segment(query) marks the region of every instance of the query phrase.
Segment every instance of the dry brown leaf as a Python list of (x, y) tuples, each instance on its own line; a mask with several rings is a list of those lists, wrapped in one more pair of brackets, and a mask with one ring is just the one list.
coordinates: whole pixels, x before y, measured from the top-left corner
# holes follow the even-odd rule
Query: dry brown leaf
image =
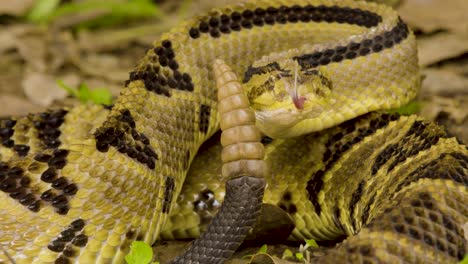
[(467, 17), (468, 7), (468, 0), (405, 0), (399, 8), (399, 12), (403, 19), (413, 27), (417, 28), (425, 32), (432, 32), (443, 29), (460, 32), (464, 33), (468, 31), (468, 21)]
[(39, 28), (33, 25), (23, 24), (18, 24), (14, 25), (11, 25), (0, 27), (0, 54), (12, 49), (17, 48), (18, 44), (21, 40), (22, 36), (27, 35), (33, 35), (37, 33), (42, 32)]
[(449, 32), (443, 32), (430, 36), (418, 38), (418, 54), (421, 66), (427, 66), (439, 62), (443, 60), (457, 57), (463, 54), (468, 52), (468, 31), (462, 35), (461, 33), (457, 34)]
[(35, 1), (33, 0), (12, 0), (8, 1), (6, 0), (2, 0), (4, 1), (0, 1), (0, 14), (18, 15), (22, 15), (23, 14), (32, 7)]
[(29, 72), (24, 78), (22, 82), (23, 91), (28, 99), (33, 102), (39, 105), (45, 106), (49, 106), (55, 100), (59, 100), (64, 98), (67, 96), (67, 92), (56, 83), (56, 79), (61, 79), (66, 84), (71, 87), (77, 87), (79, 82), (79, 77), (73, 74), (67, 75), (62, 78), (55, 76), (45, 74), (36, 72)]
[(38, 112), (45, 109), (42, 106), (36, 105), (30, 101), (20, 97), (12, 95), (6, 94), (0, 94), (0, 103), (1, 107), (0, 116), (16, 116), (25, 115), (34, 112)]
[(452, 120), (453, 120), (455, 124), (461, 124), (467, 120), (468, 116), (468, 108), (465, 106), (468, 105), (468, 95), (463, 96), (459, 96), (455, 98), (450, 98), (438, 96), (433, 96), (427, 97), (420, 112), (422, 116), (430, 120), (435, 120), (440, 113), (443, 112), (447, 113)]
[(427, 68), (422, 71), (424, 78), (421, 94), (422, 92), (423, 95), (428, 94), (451, 96), (458, 94), (468, 94), (468, 77), (449, 70), (433, 68)]
[(17, 45), (18, 51), (22, 58), (27, 62), (29, 67), (30, 67), (36, 71), (45, 71), (47, 67), (46, 57), (47, 45), (45, 41), (43, 36), (38, 36), (30, 35), (22, 38), (18, 41)]

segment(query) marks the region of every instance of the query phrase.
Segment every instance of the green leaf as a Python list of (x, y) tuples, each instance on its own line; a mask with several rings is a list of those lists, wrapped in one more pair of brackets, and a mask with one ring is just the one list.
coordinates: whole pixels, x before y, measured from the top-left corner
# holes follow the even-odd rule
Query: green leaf
[(308, 246), (316, 248), (320, 247), (319, 246), (314, 239), (305, 239), (305, 243), (306, 242)]
[(409, 115), (417, 113), (422, 108), (422, 104), (420, 102), (416, 101), (412, 101), (404, 105), (399, 108), (390, 110), (390, 112), (394, 113), (398, 113), (401, 115)]
[(281, 258), (284, 259), (288, 258), (289, 257), (293, 257), (293, 254), (291, 250), (287, 249), (285, 249), (283, 253)]
[(303, 254), (301, 253), (296, 253), (295, 255), (296, 259), (301, 260), (305, 259), (304, 258)]
[(458, 263), (461, 264), (468, 264), (468, 254), (466, 255), (465, 255), (464, 259), (460, 262)]
[(35, 4), (31, 10), (30, 10), (26, 16), (26, 19), (32, 22), (38, 22), (36, 23), (46, 22), (46, 21), (51, 14), (56, 10), (60, 3), (60, 0), (37, 0)]
[(125, 257), (126, 262), (129, 264), (147, 264), (151, 262), (153, 256), (153, 252), (151, 247), (146, 243), (142, 241), (133, 241), (131, 245), (130, 252)]
[(112, 104), (112, 95), (110, 91), (108, 89), (104, 88), (96, 88), (90, 92), (90, 101), (91, 101), (96, 104), (101, 104), (108, 105)]
[(74, 97), (78, 97), (79, 95), (78, 96), (78, 91), (75, 89), (66, 85), (62, 80), (57, 80), (57, 84), (63, 89), (68, 92), (68, 94)]
[(133, 1), (129, 0), (125, 1), (119, 0), (108, 0), (104, 1), (100, 0), (82, 0), (84, 1), (72, 2), (61, 5), (43, 18), (43, 22), (51, 22), (62, 17), (78, 14), (96, 13), (101, 15), (82, 22), (76, 26), (78, 29), (112, 25), (125, 22), (131, 19), (137, 18), (157, 16), (160, 15), (160, 11), (156, 5), (150, 0), (143, 0)]
[(266, 244), (262, 245), (262, 246), (257, 252), (257, 254), (262, 253), (266, 253), (267, 251), (267, 245)]
[(79, 86), (78, 91), (78, 95), (77, 97), (80, 101), (85, 102), (90, 101), (91, 97), (91, 93), (89, 87), (84, 83), (83, 83)]
[(57, 80), (57, 84), (62, 88), (68, 92), (71, 96), (75, 97), (84, 103), (91, 102), (95, 104), (99, 104), (110, 105), (112, 104), (112, 94), (108, 89), (104, 88), (99, 88), (91, 89), (84, 83), (81, 84), (78, 89), (72, 88), (64, 84), (62, 80)]

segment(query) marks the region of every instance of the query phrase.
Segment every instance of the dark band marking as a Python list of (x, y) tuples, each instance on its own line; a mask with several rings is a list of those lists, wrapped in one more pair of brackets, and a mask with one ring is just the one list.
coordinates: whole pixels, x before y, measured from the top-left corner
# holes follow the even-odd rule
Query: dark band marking
[(199, 38), (202, 34), (209, 34), (212, 38), (217, 38), (224, 34), (229, 34), (234, 31), (240, 31), (244, 29), (250, 29), (254, 27), (261, 27), (265, 25), (281, 24), (303, 22), (305, 23), (310, 22), (346, 23), (370, 28), (375, 26), (382, 21), (382, 18), (377, 14), (364, 10), (346, 7), (332, 6), (323, 6), (325, 5), (315, 6), (309, 5), (303, 6), (295, 5), (293, 6), (269, 7), (265, 9), (259, 8), (252, 10), (247, 9), (241, 12), (236, 11), (229, 14), (224, 14), (217, 16), (207, 17), (196, 26), (191, 28), (188, 33), (191, 38), (195, 39)]
[(55, 261), (55, 263), (70, 263), (72, 262), (70, 258), (78, 255), (80, 249), (76, 247), (84, 247), (88, 241), (88, 237), (82, 233), (78, 234), (82, 229), (85, 225), (85, 221), (81, 219), (76, 219), (70, 224), (68, 228), (61, 232), (56, 239), (52, 240), (48, 245), (48, 249), (57, 253), (61, 253)]
[[(360, 142), (365, 138), (375, 133), (379, 129), (386, 127), (390, 122), (399, 118), (399, 114), (375, 113), (368, 113), (345, 122), (339, 125), (337, 131), (328, 140), (325, 144), (326, 150), (323, 155), (323, 159), (324, 167), (316, 172), (308, 182), (306, 189), (309, 195), (309, 199), (312, 203), (317, 214), (320, 215), (321, 209), (320, 205), (318, 202), (318, 194), (324, 185), (323, 178), (327, 171), (332, 168), (341, 156), (345, 152), (352, 148), (352, 146)], [(361, 123), (366, 125), (359, 127)]]
[(357, 203), (359, 202), (364, 193), (364, 190), (365, 180), (362, 180), (358, 185), (358, 186), (356, 189), (352, 194), (348, 207), (349, 211), (349, 215), (352, 220), (352, 224), (355, 230), (356, 230), (356, 220), (354, 216), (355, 211)]
[(20, 157), (25, 157), (28, 153), (30, 149), (30, 146), (22, 144), (15, 144), (14, 140), (12, 139), (11, 138), (15, 132), (14, 127), (16, 125), (17, 121), (13, 119), (9, 118), (5, 118), (7, 119), (1, 119), (0, 122), (0, 141), (1, 143), (4, 147), (13, 149), (18, 155)]
[(139, 133), (136, 129), (136, 124), (129, 110), (122, 110), (120, 115), (117, 116), (114, 126), (100, 128), (95, 132), (96, 146), (97, 150), (101, 152), (107, 152), (110, 146), (115, 147), (119, 152), (124, 153), (131, 158), (145, 165), (150, 169), (154, 169), (156, 164), (158, 157), (151, 145), (148, 137), (143, 133)]
[[(370, 214), (370, 207), (375, 203), (375, 199), (376, 195), (375, 193), (370, 195), (370, 198), (366, 205), (365, 205), (361, 219), (362, 219), (361, 221), (363, 225), (366, 225), (368, 222)], [(356, 227), (355, 220), (353, 224), (355, 228)], [(354, 219), (353, 217), (352, 219)]]
[(55, 212), (63, 215), (67, 214), (70, 207), (69, 202), (78, 191), (78, 186), (72, 181), (64, 175), (59, 176), (60, 171), (67, 163), (67, 157), (70, 151), (66, 149), (54, 149), (50, 154), (44, 153), (39, 153), (34, 156), (35, 162), (42, 163), (47, 163), (48, 167), (41, 174), (40, 179), (44, 182), (48, 183), (54, 189), (50, 189), (40, 194), (37, 194), (42, 203), (49, 204), (55, 208)]
[(211, 107), (207, 105), (201, 104), (200, 108), (199, 119), (199, 128), (200, 132), (205, 133), (205, 135), (208, 131), (211, 111)]
[(39, 114), (33, 118), (33, 126), (37, 129), (38, 133), (38, 138), (44, 143), (45, 147), (53, 149), (59, 147), (61, 143), (59, 139), (61, 132), (59, 128), (64, 121), (65, 115), (69, 112), (61, 108), (60, 110), (44, 112)]
[(272, 71), (273, 70), (279, 71), (281, 69), (279, 64), (277, 62), (273, 62), (266, 65), (258, 67), (255, 67), (249, 66), (247, 70), (244, 75), (243, 83), (245, 83), (249, 81), (253, 75), (261, 74)]
[(421, 165), (416, 169), (411, 172), (402, 182), (398, 184), (397, 190), (400, 190), (405, 187), (412, 183), (424, 178), (433, 179), (446, 179), (454, 181), (459, 183), (465, 186), (468, 186), (468, 176), (467, 172), (468, 168), (468, 157), (461, 153), (454, 152), (452, 153), (443, 153), (437, 158), (433, 160)]
[(13, 135), (15, 131), (14, 132), (14, 127), (17, 121), (13, 119), (9, 118), (5, 118), (5, 119), (0, 120), (0, 137), (1, 143), (4, 147), (11, 148), (14, 146), (14, 142), (11, 138)]
[(5, 163), (0, 163), (0, 190), (4, 192), (9, 194), (9, 196), (33, 212), (39, 212), (41, 205), (41, 203), (36, 194), (32, 190), (29, 185), (31, 181), (29, 177), (24, 174), (24, 170), (19, 167), (11, 167)]
[[(191, 77), (188, 73), (183, 73), (179, 71), (179, 65), (175, 58), (175, 53), (170, 40), (164, 40), (161, 44), (153, 49), (154, 54), (146, 54), (152, 62), (151, 62), (143, 66), (143, 68), (130, 73), (129, 81), (126, 81), (126, 86), (131, 82), (137, 80), (143, 80), (146, 89), (160, 95), (171, 97), (170, 89), (174, 89), (192, 92), (194, 88)], [(163, 68), (169, 71), (167, 75), (167, 71), (163, 71)]]
[(173, 178), (168, 176), (167, 175), (165, 183), (164, 198), (162, 209), (162, 212), (165, 213), (169, 213), (172, 200), (173, 200), (173, 193), (175, 186), (175, 182)]
[(441, 131), (438, 132), (430, 127), (428, 127), (428, 123), (423, 121), (415, 121), (402, 139), (398, 143), (390, 144), (378, 154), (372, 167), (372, 175), (375, 175), (379, 169), (393, 158), (388, 167), (387, 172), (392, 171), (396, 166), (404, 161), (408, 158), (418, 154), (421, 151), (428, 149), (439, 141), (440, 138), (446, 138), (446, 134)]
[(365, 39), (358, 43), (354, 42), (349, 43), (347, 46), (338, 46), (334, 48), (294, 57), (293, 59), (297, 60), (303, 71), (320, 66), (327, 65), (334, 62), (340, 62), (347, 59), (353, 59), (357, 57), (379, 52), (384, 49), (389, 49), (408, 37), (409, 30), (406, 24), (400, 19), (396, 26), (389, 31), (385, 32), (370, 39)]

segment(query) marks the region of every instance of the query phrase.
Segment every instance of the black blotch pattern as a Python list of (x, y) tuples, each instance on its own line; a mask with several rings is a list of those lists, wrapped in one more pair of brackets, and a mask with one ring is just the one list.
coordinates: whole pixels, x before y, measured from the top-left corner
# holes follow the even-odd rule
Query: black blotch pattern
[(79, 233), (85, 225), (85, 221), (79, 218), (75, 220), (53, 240), (48, 244), (48, 249), (58, 253), (63, 253), (56, 259), (55, 263), (71, 263), (70, 258), (76, 255), (77, 250), (72, 246), (83, 247), (87, 244), (88, 238), (85, 234)]
[(58, 147), (61, 143), (59, 139), (60, 133), (61, 135), (60, 127), (64, 120), (65, 115), (69, 112), (63, 109), (61, 109), (54, 111), (50, 111), (41, 113), (36, 116), (33, 122), (34, 127), (38, 130), (38, 137), (44, 144), (46, 148), (54, 149)]
[(292, 193), (288, 191), (286, 191), (283, 195), (281, 200), (278, 202), (278, 206), (286, 212), (290, 214), (294, 214), (297, 212), (297, 208), (295, 204), (292, 201)]
[(258, 67), (255, 67), (249, 66), (247, 70), (244, 75), (243, 83), (245, 83), (249, 81), (252, 77), (253, 75), (262, 74), (270, 71), (275, 70), (279, 71), (281, 69), (279, 64), (277, 62), (273, 62), (266, 65)]
[[(147, 90), (169, 97), (171, 96), (170, 89), (176, 89), (178, 90), (192, 92), (194, 88), (191, 77), (188, 73), (183, 73), (179, 71), (179, 65), (175, 58), (175, 52), (172, 47), (172, 43), (168, 40), (164, 40), (161, 44), (153, 49), (155, 55), (148, 55), (152, 61), (144, 66), (142, 70), (137, 70), (130, 73), (129, 79), (126, 83), (126, 85), (131, 82), (137, 80), (142, 80), (144, 83)], [(170, 71), (163, 74), (163, 68)]]
[(27, 155), (30, 149), (30, 146), (22, 144), (15, 144), (14, 140), (10, 138), (13, 136), (14, 132), (14, 126), (16, 125), (17, 121), (13, 119), (9, 118), (4, 118), (6, 119), (0, 119), (0, 141), (3, 146), (8, 148), (12, 148), (18, 155), (19, 157), (23, 157)]
[(210, 117), (211, 111), (211, 107), (207, 105), (201, 104), (200, 108), (199, 119), (199, 131), (206, 134), (208, 130), (209, 126)]
[(147, 136), (143, 133), (139, 133), (136, 129), (135, 122), (129, 110), (122, 110), (120, 115), (116, 117), (117, 125), (112, 127), (103, 127), (98, 129), (95, 134), (96, 144), (96, 149), (101, 152), (107, 152), (110, 146), (115, 147), (120, 153), (124, 153), (131, 158), (145, 165), (150, 169), (154, 169), (156, 164), (158, 157), (151, 145)]
[(359, 56), (365, 56), (371, 53), (381, 52), (381, 50), (391, 48), (407, 38), (409, 30), (406, 24), (400, 19), (396, 26), (391, 30), (376, 36), (372, 39), (366, 39), (358, 43), (352, 42), (345, 46), (338, 46), (333, 49), (329, 49), (324, 51), (319, 51), (309, 54), (293, 57), (293, 59), (297, 60), (299, 65), (301, 66), (301, 70), (305, 70), (329, 64), (333, 62), (340, 62), (346, 59), (353, 59)]
[(17, 121), (13, 119), (10, 118), (0, 119), (0, 140), (2, 141), (2, 145), (9, 148), (12, 147), (11, 136), (13, 136), (14, 132), (14, 127)]
[(446, 138), (445, 133), (435, 133), (432, 129), (427, 127), (428, 123), (424, 121), (415, 121), (402, 139), (398, 143), (390, 144), (378, 154), (372, 167), (372, 175), (375, 175), (379, 169), (393, 158), (393, 160), (388, 164), (387, 172), (392, 171), (396, 166), (404, 161), (408, 158), (415, 155), (421, 151), (428, 149), (439, 141), (440, 138)]
[(201, 191), (198, 195), (198, 199), (197, 199), (193, 202), (193, 206), (194, 210), (199, 216), (201, 220), (201, 225), (205, 225), (209, 224), (214, 216), (215, 212), (218, 210), (221, 205), (219, 201), (215, 198), (213, 191), (212, 191), (208, 189)]
[(9, 196), (17, 201), (21, 204), (26, 207), (33, 212), (39, 212), (41, 205), (40, 199), (39, 201), (36, 196), (32, 191), (29, 185), (31, 180), (28, 176), (24, 174), (24, 170), (18, 166), (10, 167), (7, 163), (0, 162), (0, 190), (4, 192), (9, 194)]
[(68, 201), (78, 192), (78, 186), (63, 175), (59, 176), (60, 171), (67, 163), (67, 157), (70, 151), (66, 149), (58, 149), (60, 148), (52, 150), (54, 151), (50, 153), (39, 153), (34, 156), (34, 159), (38, 162), (47, 163), (48, 168), (42, 172), (40, 179), (45, 182), (50, 184), (55, 191), (51, 189), (44, 192), (40, 195), (40, 200), (45, 203), (50, 203), (55, 209), (57, 213), (64, 215), (68, 212), (69, 208)]
[(164, 195), (164, 199), (162, 208), (162, 212), (165, 213), (169, 213), (170, 209), (170, 207), (173, 197), (173, 193), (175, 186), (175, 182), (173, 178), (168, 176), (167, 178), (166, 176)]
[(257, 8), (252, 10), (248, 9), (241, 12), (234, 11), (230, 14), (215, 15), (201, 20), (198, 25), (191, 28), (188, 33), (192, 39), (197, 39), (203, 34), (209, 34), (212, 38), (217, 38), (224, 34), (228, 34), (234, 31), (239, 31), (243, 29), (250, 29), (254, 27), (261, 27), (267, 25), (303, 22), (329, 22), (344, 23), (357, 25), (369, 28), (377, 25), (383, 20), (380, 16), (374, 13), (367, 11), (353, 8), (333, 6), (326, 6), (322, 5), (316, 6), (309, 5), (303, 6), (295, 5), (293, 6), (269, 7), (265, 9), (261, 8)]
[[(325, 144), (326, 151), (324, 152), (323, 157), (324, 167), (320, 170), (318, 170), (308, 182), (306, 189), (309, 195), (310, 200), (314, 206), (315, 211), (319, 216), (321, 212), (320, 204), (318, 202), (318, 194), (324, 185), (323, 178), (326, 172), (331, 169), (338, 159), (355, 144), (361, 142), (364, 138), (373, 134), (379, 129), (386, 127), (390, 122), (399, 118), (399, 114), (377, 113), (368, 113), (345, 122), (338, 126), (338, 132), (330, 136), (328, 140)], [(358, 128), (358, 124), (368, 121), (368, 126)], [(349, 134), (353, 135), (348, 141), (344, 141), (343, 138)]]

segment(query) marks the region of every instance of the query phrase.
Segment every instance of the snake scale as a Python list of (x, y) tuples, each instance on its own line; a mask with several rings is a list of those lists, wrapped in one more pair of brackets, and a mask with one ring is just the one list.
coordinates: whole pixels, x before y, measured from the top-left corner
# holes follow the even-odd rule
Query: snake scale
[[(162, 36), (134, 69), (113, 106), (81, 105), (73, 108), (52, 110), (23, 117), (3, 118), (0, 123), (0, 262), (33, 263), (122, 263), (132, 241), (141, 240), (152, 243), (159, 237), (179, 237), (199, 235), (199, 224), (223, 195), (217, 190), (223, 185), (200, 167), (217, 169), (219, 146), (206, 149), (193, 165), (181, 196), (184, 180), (199, 147), (219, 129), (216, 91), (212, 63), (217, 58), (223, 59), (244, 82), (247, 94), (256, 112), (258, 126), (266, 135), (285, 139), (264, 140), (268, 172), (264, 202), (274, 204), (285, 210), (296, 223), (291, 238), (332, 239), (343, 234), (352, 236), (320, 258), (319, 263), (453, 263), (463, 258), (468, 249), (463, 227), (468, 221), (468, 149), (436, 125), (414, 116), (399, 116), (378, 111), (402, 106), (416, 95), (419, 79), (414, 35), (392, 9), (381, 5), (350, 1), (316, 0), (258, 0), (214, 10), (207, 14), (187, 21)], [(279, 107), (293, 116), (286, 118), (276, 112)], [(280, 121), (279, 125), (270, 124), (266, 116), (272, 116)], [(282, 126), (293, 127), (284, 136)], [(189, 184), (198, 185), (199, 191), (192, 191)]]

